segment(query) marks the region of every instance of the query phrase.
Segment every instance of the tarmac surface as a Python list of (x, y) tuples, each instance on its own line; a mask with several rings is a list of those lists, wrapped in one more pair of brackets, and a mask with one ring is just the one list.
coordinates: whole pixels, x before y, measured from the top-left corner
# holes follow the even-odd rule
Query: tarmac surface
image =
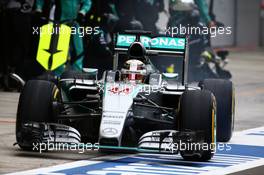
[[(233, 79), (236, 89), (236, 108), (235, 131), (240, 131), (264, 126), (263, 113), (264, 115), (264, 50), (259, 50), (255, 51), (233, 51), (229, 57), (230, 61), (226, 68), (231, 71), (233, 75)], [(18, 93), (12, 93), (0, 92), (0, 174), (14, 172), (39, 168), (81, 160), (102, 156), (101, 154), (95, 151), (79, 154), (75, 152), (47, 152), (42, 154), (22, 151), (17, 146), (13, 146), (16, 140), (15, 137), (15, 122), (17, 106), (19, 95)], [(264, 168), (262, 166), (256, 168), (237, 173), (234, 174), (262, 174)]]

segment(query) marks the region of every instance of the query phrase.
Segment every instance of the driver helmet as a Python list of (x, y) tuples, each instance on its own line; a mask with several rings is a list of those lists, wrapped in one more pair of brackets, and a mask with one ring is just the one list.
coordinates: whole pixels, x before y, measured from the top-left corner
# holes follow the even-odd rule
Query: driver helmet
[(127, 82), (138, 83), (143, 83), (145, 79), (146, 75), (146, 70), (145, 65), (142, 61), (134, 59), (132, 59), (127, 61), (126, 61), (123, 68), (121, 70), (122, 76), (122, 80)]

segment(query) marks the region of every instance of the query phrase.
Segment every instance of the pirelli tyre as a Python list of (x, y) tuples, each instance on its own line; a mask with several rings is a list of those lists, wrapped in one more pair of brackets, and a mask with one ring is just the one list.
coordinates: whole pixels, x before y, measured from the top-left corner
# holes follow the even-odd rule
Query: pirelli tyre
[(59, 91), (55, 84), (49, 81), (41, 80), (29, 80), (25, 85), (20, 95), (18, 106), (17, 114), (16, 127), (16, 139), (18, 144), (22, 149), (27, 150), (32, 150), (34, 142), (41, 142), (41, 138), (38, 137), (40, 136), (39, 129), (34, 129), (33, 124), (31, 128), (26, 124), (30, 124), (44, 122), (54, 122), (52, 106), (53, 101), (58, 100), (59, 96)]
[[(185, 147), (179, 147), (181, 156), (186, 160), (193, 161), (205, 161), (209, 160), (213, 157), (215, 150), (215, 143), (216, 131), (215, 127), (216, 109), (216, 101), (214, 95), (209, 91), (205, 90), (199, 91), (201, 90), (195, 90), (191, 91), (185, 91), (180, 99), (179, 108), (179, 112), (178, 127), (180, 132), (189, 131), (193, 131), (197, 133), (200, 133), (203, 139), (202, 143), (198, 141), (194, 141), (190, 143), (188, 142), (189, 145), (187, 145), (185, 150), (182, 149)], [(197, 146), (192, 146), (192, 144), (195, 145)]]
[(235, 94), (234, 87), (232, 82), (228, 80), (216, 79), (205, 79), (199, 83), (199, 85), (202, 89), (211, 91), (214, 95), (216, 97), (217, 105), (217, 141), (220, 142), (227, 142), (231, 139), (234, 128), (235, 100)]

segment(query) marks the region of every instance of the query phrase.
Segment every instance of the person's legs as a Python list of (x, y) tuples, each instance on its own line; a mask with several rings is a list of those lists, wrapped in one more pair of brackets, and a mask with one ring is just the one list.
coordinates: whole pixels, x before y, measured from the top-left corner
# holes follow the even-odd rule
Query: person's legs
[[(71, 50), (71, 54), (70, 52), (71, 58), (71, 64), (74, 70), (82, 71), (83, 67), (84, 52), (83, 43), (83, 38), (81, 34), (79, 33), (75, 34), (73, 34), (71, 40), (71, 46), (70, 44)], [(74, 28), (75, 26), (77, 30), (80, 27), (76, 22), (73, 26)]]
[(11, 71), (11, 69), (13, 61), (13, 54), (14, 50), (12, 49), (16, 46), (13, 46), (15, 38), (14, 35), (14, 27), (13, 23), (15, 18), (14, 16), (15, 11), (11, 10), (6, 10), (4, 15), (3, 18), (3, 27), (2, 25), (3, 36), (1, 41), (3, 45), (2, 56), (1, 64), (3, 65), (3, 85), (5, 90), (9, 90), (9, 74)]
[[(70, 59), (71, 57), (70, 63), (72, 67), (71, 68), (78, 71), (82, 71), (83, 67), (84, 52), (83, 43), (83, 38), (80, 33), (76, 33), (78, 34), (73, 34), (71, 35), (70, 48)], [(64, 71), (65, 69), (65, 65), (63, 65), (57, 68), (57, 69), (52, 72), (54, 72), (56, 76), (60, 76)], [(76, 30), (77, 32), (80, 26), (76, 23), (71, 27), (76, 27)]]
[(12, 66), (15, 72), (16, 73), (21, 76), (22, 72), (22, 66), (24, 61), (29, 55), (30, 36), (31, 34), (31, 22), (30, 15), (25, 13), (17, 12), (15, 15), (16, 22), (15, 20), (14, 23), (14, 34), (13, 34), (16, 40), (12, 42), (15, 44), (13, 44), (14, 48), (13, 47), (12, 62)]

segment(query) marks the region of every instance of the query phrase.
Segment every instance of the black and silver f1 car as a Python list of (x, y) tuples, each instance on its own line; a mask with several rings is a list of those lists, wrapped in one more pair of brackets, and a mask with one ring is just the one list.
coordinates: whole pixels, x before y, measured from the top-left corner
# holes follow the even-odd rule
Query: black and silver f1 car
[[(105, 71), (103, 79), (97, 80), (96, 70), (88, 69), (81, 73), (70, 71), (65, 72), (57, 83), (41, 80), (31, 80), (26, 83), (20, 96), (17, 115), (16, 132), (17, 142), (22, 149), (32, 150), (35, 143), (57, 143), (76, 144), (97, 143), (100, 151), (122, 151), (120, 150), (153, 152), (162, 153), (180, 153), (184, 159), (202, 161), (211, 159), (214, 153), (216, 141), (226, 142), (230, 140), (234, 125), (234, 91), (232, 82), (227, 80), (207, 79), (194, 86), (187, 84), (188, 60), (188, 42), (186, 38), (182, 37), (152, 36), (149, 32), (129, 31), (120, 33), (115, 36), (115, 50), (113, 70)], [(172, 59), (181, 59), (183, 72), (173, 73), (163, 73), (158, 71), (151, 62), (151, 58), (163, 56)], [(120, 67), (119, 62), (125, 62), (124, 66)]]

